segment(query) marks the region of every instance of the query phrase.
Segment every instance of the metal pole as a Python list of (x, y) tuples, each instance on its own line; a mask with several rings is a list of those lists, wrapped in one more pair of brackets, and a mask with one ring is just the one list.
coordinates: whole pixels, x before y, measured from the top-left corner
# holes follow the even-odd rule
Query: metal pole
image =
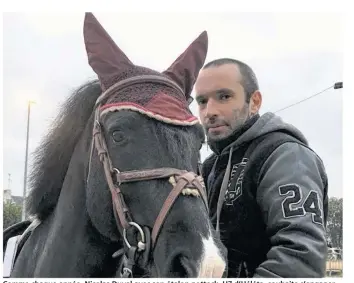
[(23, 222), (26, 218), (26, 205), (25, 207), (26, 199), (26, 195), (27, 177), (27, 172), (28, 154), (29, 135), (30, 116), (30, 112), (31, 102), (30, 100), (28, 103), (28, 110), (27, 125), (27, 129), (26, 146), (25, 161), (24, 176), (23, 195), (22, 215), (22, 220)]

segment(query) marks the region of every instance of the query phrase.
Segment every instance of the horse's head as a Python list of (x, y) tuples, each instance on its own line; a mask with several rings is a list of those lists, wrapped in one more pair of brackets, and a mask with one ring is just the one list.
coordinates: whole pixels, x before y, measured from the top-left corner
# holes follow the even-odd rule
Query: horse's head
[[(204, 63), (207, 51), (207, 32), (202, 33), (170, 67), (162, 73), (134, 65), (112, 40), (92, 14), (88, 13), (85, 18), (84, 37), (90, 65), (98, 75), (103, 93), (97, 102), (93, 133), (94, 137), (88, 168), (86, 202), (89, 215), (94, 226), (101, 234), (112, 241), (120, 240), (126, 233), (126, 239), (132, 246), (136, 246), (138, 241), (150, 243), (149, 234), (152, 239), (147, 267), (152, 276), (167, 277), (187, 277), (206, 276), (221, 277), (225, 268), (225, 261), (220, 249), (222, 245), (218, 239), (213, 239), (214, 231), (209, 220), (204, 189), (200, 180), (193, 172), (198, 172), (198, 154), (204, 139), (203, 129), (188, 108), (188, 101), (196, 78), (200, 69)], [(138, 227), (144, 229), (144, 236), (149, 239), (142, 239)]]

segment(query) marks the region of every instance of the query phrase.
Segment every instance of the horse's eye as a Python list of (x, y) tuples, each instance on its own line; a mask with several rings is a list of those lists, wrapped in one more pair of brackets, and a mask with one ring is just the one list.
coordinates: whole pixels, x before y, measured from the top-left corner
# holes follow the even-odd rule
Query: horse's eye
[(119, 143), (125, 140), (123, 139), (125, 138), (123, 132), (119, 131), (114, 131), (112, 134), (113, 140), (117, 143)]

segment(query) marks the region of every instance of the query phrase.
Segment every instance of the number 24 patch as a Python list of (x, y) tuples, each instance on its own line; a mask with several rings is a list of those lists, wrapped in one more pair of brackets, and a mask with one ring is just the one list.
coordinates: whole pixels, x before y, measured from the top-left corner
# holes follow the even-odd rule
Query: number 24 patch
[(304, 216), (308, 213), (312, 214), (312, 219), (314, 223), (318, 224), (323, 225), (322, 211), (320, 207), (320, 202), (318, 192), (311, 190), (306, 197), (304, 204), (300, 205), (303, 199), (302, 191), (297, 184), (287, 184), (279, 187), (279, 191), (280, 195), (284, 196), (285, 195), (289, 195), (282, 201), (282, 209), (284, 218), (291, 218), (295, 217)]

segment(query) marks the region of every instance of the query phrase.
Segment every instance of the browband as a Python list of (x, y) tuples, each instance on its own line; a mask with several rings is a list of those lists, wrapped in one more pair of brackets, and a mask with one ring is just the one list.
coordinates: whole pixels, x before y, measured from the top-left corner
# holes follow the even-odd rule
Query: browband
[(138, 83), (142, 83), (147, 82), (164, 84), (165, 85), (173, 88), (178, 91), (182, 94), (185, 95), (183, 90), (182, 89), (178, 84), (171, 80), (161, 76), (155, 75), (140, 75), (142, 76), (137, 76), (123, 80), (113, 85), (106, 90), (100, 95), (96, 101), (95, 106), (96, 107), (114, 91), (118, 91), (124, 88)]

